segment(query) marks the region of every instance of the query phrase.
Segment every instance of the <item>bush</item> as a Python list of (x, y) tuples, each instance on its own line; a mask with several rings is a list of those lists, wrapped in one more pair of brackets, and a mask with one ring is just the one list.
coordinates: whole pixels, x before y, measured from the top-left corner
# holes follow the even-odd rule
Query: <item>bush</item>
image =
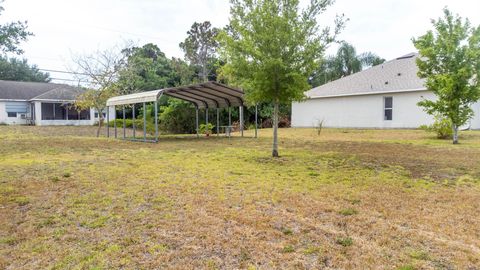
[[(279, 119), (278, 127), (281, 128), (287, 128), (291, 126), (291, 124), (290, 120), (288, 116), (280, 116)], [(261, 128), (272, 128), (273, 126), (273, 122), (271, 118), (267, 118), (260, 124)]]
[(199, 128), (200, 133), (204, 134), (208, 136), (208, 135), (212, 134), (213, 128), (214, 130), (214, 125), (210, 123), (206, 124), (201, 124)]
[(190, 104), (186, 102), (181, 101), (174, 99), (168, 99), (168, 106), (162, 106), (160, 110), (161, 112), (159, 116), (160, 124), (160, 129), (168, 133), (176, 134), (195, 133), (195, 108)]
[[(112, 120), (108, 123), (109, 127), (114, 127), (114, 122), (116, 122), (117, 128), (121, 129), (122, 127), (123, 129), (123, 119), (115, 119), (117, 120)], [(143, 130), (143, 119), (135, 119), (135, 126), (136, 130)], [(155, 132), (155, 128), (154, 123), (150, 122), (147, 121), (147, 133), (153, 133)], [(133, 128), (133, 120), (131, 119), (125, 119), (125, 127), (128, 128)]]
[(441, 116), (435, 116), (435, 119), (433, 124), (429, 126), (425, 125), (420, 126), (420, 128), (428, 132), (435, 132), (438, 139), (451, 139), (453, 135), (453, 133), (452, 124), (450, 120)]

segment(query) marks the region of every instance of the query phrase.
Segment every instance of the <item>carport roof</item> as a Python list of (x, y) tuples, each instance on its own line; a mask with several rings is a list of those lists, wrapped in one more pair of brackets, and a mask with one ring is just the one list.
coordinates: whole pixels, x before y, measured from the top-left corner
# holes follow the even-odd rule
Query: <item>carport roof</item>
[(192, 103), (199, 108), (221, 108), (241, 106), (243, 105), (244, 101), (243, 97), (244, 93), (243, 91), (217, 82), (206, 82), (187, 86), (183, 86), (143, 92), (109, 98), (107, 102), (107, 106), (122, 105), (147, 102), (154, 102), (163, 94)]

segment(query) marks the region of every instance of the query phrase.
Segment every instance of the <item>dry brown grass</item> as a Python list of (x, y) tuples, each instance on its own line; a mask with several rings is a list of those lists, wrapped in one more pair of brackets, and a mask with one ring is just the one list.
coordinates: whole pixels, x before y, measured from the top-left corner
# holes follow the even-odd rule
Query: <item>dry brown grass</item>
[(247, 138), (190, 138), (163, 137), (157, 145), (92, 138), (94, 127), (0, 127), (0, 269), (105, 269), (114, 268), (137, 269), (167, 268), (180, 269), (274, 269), (480, 269), (480, 132), (466, 132), (462, 133), (463, 145), (453, 146), (448, 142), (435, 140), (422, 131), (406, 130), (343, 130), (325, 129), (320, 136), (310, 129), (281, 129), (281, 159), (270, 159), (270, 130), (262, 130), (258, 140)]

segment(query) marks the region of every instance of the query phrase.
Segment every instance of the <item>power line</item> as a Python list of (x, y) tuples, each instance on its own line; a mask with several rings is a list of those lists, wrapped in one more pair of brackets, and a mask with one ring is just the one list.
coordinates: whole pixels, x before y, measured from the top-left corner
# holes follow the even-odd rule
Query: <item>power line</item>
[(80, 80), (71, 79), (55, 78), (49, 78), (52, 80), (59, 80), (63, 81), (78, 82), (88, 82), (90, 81)]
[(39, 70), (47, 72), (51, 72), (60, 73), (68, 74), (81, 75), (89, 76), (89, 74), (77, 72), (65, 71), (49, 69), (43, 69), (39, 68)]

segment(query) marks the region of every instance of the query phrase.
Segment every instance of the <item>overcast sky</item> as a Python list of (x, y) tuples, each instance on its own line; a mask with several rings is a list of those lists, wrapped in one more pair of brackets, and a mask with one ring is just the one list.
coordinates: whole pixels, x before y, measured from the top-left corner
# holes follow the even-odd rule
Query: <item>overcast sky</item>
[[(25, 51), (24, 58), (44, 69), (66, 70), (70, 66), (72, 53), (81, 54), (111, 47), (130, 39), (138, 45), (153, 42), (169, 57), (183, 57), (178, 44), (185, 39), (186, 33), (193, 22), (209, 20), (215, 27), (221, 27), (228, 23), (229, 11), (229, 0), (41, 0), (6, 0), (3, 4), (5, 10), (0, 17), (0, 23), (16, 20), (27, 20), (29, 28), (35, 35), (21, 46)], [(478, 13), (480, 9), (480, 0), (337, 0), (335, 4), (318, 19), (322, 25), (331, 25), (336, 14), (343, 14), (350, 19), (340, 38), (353, 44), (359, 52), (371, 51), (388, 60), (415, 51), (410, 38), (423, 34), (431, 28), (430, 19), (442, 16), (442, 8), (446, 6), (463, 17), (468, 17), (474, 25), (480, 24)], [(68, 78), (68, 75), (52, 73), (53, 78)], [(330, 48), (329, 53), (333, 53), (335, 48)]]

